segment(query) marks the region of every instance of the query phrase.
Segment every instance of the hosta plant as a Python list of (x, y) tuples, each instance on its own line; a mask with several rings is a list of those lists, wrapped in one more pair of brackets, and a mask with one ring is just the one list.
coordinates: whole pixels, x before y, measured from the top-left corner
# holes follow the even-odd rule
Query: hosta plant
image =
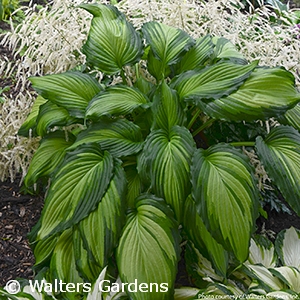
[[(93, 15), (91, 28), (82, 50), (87, 59), (86, 65), (65, 73), (29, 78), (39, 95), (31, 113), (18, 134), (42, 136), (41, 143), (33, 158), (24, 183), (29, 191), (40, 182), (50, 181), (41, 218), (30, 234), (30, 238), (36, 259), (35, 269), (39, 277), (51, 282), (56, 279), (73, 283), (95, 282), (106, 265), (110, 278), (119, 276), (122, 283), (127, 284), (125, 291), (130, 299), (172, 299), (181, 247), (185, 240), (191, 241), (199, 253), (211, 261), (216, 272), (225, 279), (229, 260), (237, 266), (247, 260), (251, 236), (259, 209), (259, 193), (253, 168), (248, 158), (242, 151), (242, 146), (254, 148), (273, 182), (280, 190), (292, 208), (299, 214), (300, 181), (300, 134), (294, 127), (287, 125), (274, 127), (270, 132), (259, 133), (260, 126), (256, 121), (282, 117), (292, 124), (299, 122), (299, 115), (285, 116), (300, 100), (300, 96), (294, 85), (294, 76), (282, 67), (272, 68), (259, 66), (258, 61), (248, 62), (229, 41), (221, 37), (203, 36), (195, 40), (184, 31), (155, 22), (147, 22), (137, 31), (113, 5), (85, 4), (80, 6)], [(231, 123), (244, 127), (244, 135), (230, 135), (221, 140), (207, 136), (213, 126), (220, 123), (229, 128)], [(136, 281), (149, 287), (133, 292), (127, 285)], [(67, 293), (56, 297), (77, 298), (76, 293)], [(251, 139), (247, 140), (250, 123), (252, 127)]]

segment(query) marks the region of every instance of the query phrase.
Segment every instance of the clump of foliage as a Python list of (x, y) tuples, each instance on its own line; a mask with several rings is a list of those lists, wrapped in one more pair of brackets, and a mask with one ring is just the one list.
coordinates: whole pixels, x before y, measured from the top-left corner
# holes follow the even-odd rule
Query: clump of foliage
[(18, 7), (19, 9), (19, 0), (1, 0), (0, 3), (0, 21), (7, 20)]
[[(238, 268), (248, 257), (250, 240), (259, 209), (259, 194), (252, 164), (239, 147), (246, 146), (254, 149), (272, 180), (295, 211), (300, 214), (299, 195), (300, 134), (292, 125), (299, 122), (298, 106), (300, 95), (295, 87), (295, 77), (282, 67), (269, 68), (258, 65), (258, 61), (248, 62), (227, 39), (206, 35), (195, 39), (182, 30), (154, 21), (145, 23), (138, 32), (115, 7), (97, 4), (82, 4), (81, 7), (93, 15), (90, 32), (82, 50), (87, 58), (87, 65), (81, 69), (63, 73), (29, 78), (39, 95), (31, 113), (19, 131), (23, 135), (37, 135), (42, 137), (41, 144), (34, 156), (24, 182), (29, 191), (42, 179), (50, 180), (41, 219), (29, 235), (36, 259), (35, 271), (49, 282), (59, 279), (65, 282), (95, 282), (102, 270), (108, 265), (111, 276), (118, 273), (122, 282), (130, 283), (137, 279), (139, 283), (168, 283), (168, 292), (136, 293), (127, 292), (129, 299), (172, 299), (173, 292), (182, 239), (192, 242), (199, 253), (211, 261), (213, 267), (226, 281), (229, 263)], [(268, 133), (253, 135), (253, 139), (213, 143), (207, 138), (204, 131), (215, 122), (250, 122), (255, 129), (257, 119), (267, 120), (271, 117), (283, 119), (292, 126), (277, 126)], [(94, 70), (103, 74), (100, 84), (92, 75)], [(73, 299), (76, 294), (56, 295)]]

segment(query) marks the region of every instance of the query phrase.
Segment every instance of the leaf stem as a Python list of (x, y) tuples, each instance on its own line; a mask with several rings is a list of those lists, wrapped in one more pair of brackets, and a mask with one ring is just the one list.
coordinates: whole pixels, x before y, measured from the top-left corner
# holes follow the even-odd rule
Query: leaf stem
[(189, 129), (193, 126), (194, 123), (201, 113), (201, 111), (198, 107), (198, 109), (195, 113), (187, 126), (188, 130)]
[(246, 146), (253, 147), (255, 146), (255, 142), (251, 141), (244, 141), (240, 142), (234, 142), (230, 143), (231, 146), (238, 147)]
[(126, 85), (127, 85), (127, 82), (124, 69), (121, 69), (121, 73), (120, 74), (122, 78), (123, 84)]
[(200, 132), (210, 125), (217, 120), (213, 119), (210, 119), (206, 122), (196, 130), (192, 133), (193, 137), (195, 136)]

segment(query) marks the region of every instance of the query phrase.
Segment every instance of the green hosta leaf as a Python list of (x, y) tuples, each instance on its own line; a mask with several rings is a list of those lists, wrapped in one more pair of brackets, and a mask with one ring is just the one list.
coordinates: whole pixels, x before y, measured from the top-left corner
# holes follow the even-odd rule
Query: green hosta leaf
[[(74, 252), (76, 267), (81, 277), (85, 279), (88, 282), (94, 282), (95, 280), (98, 276), (102, 269), (93, 259), (86, 249), (84, 243), (83, 239), (81, 238), (80, 233), (78, 227), (74, 228), (73, 229), (73, 240)], [(98, 227), (97, 230), (93, 230), (97, 232), (98, 232)]]
[(46, 198), (41, 220), (41, 226), (37, 236), (37, 240), (45, 238), (50, 234), (61, 231), (77, 223), (89, 215), (97, 206), (102, 199), (111, 180), (113, 174), (114, 162), (112, 156), (107, 152), (102, 152), (97, 144), (89, 144), (78, 147), (74, 152), (69, 152), (51, 184)]
[(94, 15), (86, 44), (83, 47), (83, 52), (87, 57), (87, 61), (105, 73), (111, 75), (121, 71), (123, 66), (137, 62), (142, 57), (142, 41), (138, 33), (130, 23), (126, 21), (126, 17), (113, 6), (97, 4), (81, 4), (80, 7), (85, 9)]
[(275, 244), (276, 250), (283, 264), (286, 266), (294, 267), (300, 270), (300, 230), (296, 229), (293, 227), (289, 228), (289, 229), (281, 231), (278, 235), (275, 241)]
[(111, 86), (113, 87), (108, 87), (105, 91), (96, 96), (91, 102), (87, 108), (86, 117), (97, 121), (100, 117), (108, 115), (126, 115), (131, 113), (138, 108), (142, 109), (148, 107), (148, 103), (149, 101), (145, 95), (137, 89), (135, 88), (124, 86)]
[(257, 236), (256, 239), (251, 239), (251, 242), (249, 250), (249, 257), (246, 263), (253, 264), (261, 264), (267, 268), (271, 268), (276, 266), (277, 258), (275, 254), (275, 249), (273, 244), (266, 238), (262, 236)]
[(212, 262), (215, 270), (225, 278), (226, 278), (227, 269), (228, 265), (228, 256), (222, 245), (218, 244), (208, 231), (205, 226), (202, 220), (197, 211), (195, 203), (190, 194), (185, 203), (184, 209), (184, 213), (183, 222), (184, 228), (192, 242), (196, 245), (195, 246), (201, 253), (203, 255)]
[(139, 174), (138, 175), (137, 166), (135, 165), (133, 166), (129, 166), (125, 167), (126, 177), (128, 183), (127, 186), (127, 199), (126, 197), (128, 207), (131, 208), (135, 207), (135, 201), (137, 197), (141, 194), (143, 190), (143, 186), (142, 181)]
[(110, 153), (116, 157), (132, 155), (138, 152), (142, 149), (143, 143), (143, 138), (141, 133), (141, 129), (133, 123), (125, 119), (118, 119), (114, 120), (101, 120), (100, 122), (93, 124), (87, 129), (79, 134), (77, 138), (75, 143), (69, 149), (74, 149), (80, 145), (86, 143), (90, 143), (94, 142), (100, 145), (102, 150), (109, 150)]
[(66, 149), (72, 145), (75, 139), (73, 135), (69, 134), (68, 140), (66, 140), (66, 136), (64, 132), (57, 132), (59, 131), (51, 133), (42, 139), (40, 146), (35, 153), (33, 157), (26, 176), (24, 180), (25, 187), (29, 187), (36, 183), (39, 178), (44, 177), (49, 177), (54, 170), (62, 161), (66, 153)]
[[(51, 280), (58, 279), (65, 283), (72, 283), (76, 285), (78, 283), (84, 283), (78, 272), (76, 268), (73, 243), (73, 238), (72, 229), (70, 228), (62, 233), (57, 243), (52, 256), (50, 264), (50, 276)], [(70, 293), (66, 292), (67, 299), (77, 299), (79, 293), (74, 292)]]
[(79, 118), (84, 118), (86, 108), (91, 99), (102, 90), (101, 86), (95, 79), (88, 75), (75, 71), (77, 72), (68, 72), (60, 74), (53, 74), (40, 77), (33, 77), (29, 78), (34, 88), (41, 96), (59, 106), (61, 106), (67, 110), (71, 116)]
[(142, 28), (143, 33), (149, 45), (150, 45), (154, 55), (161, 63), (164, 66), (171, 65), (177, 63), (184, 53), (188, 51), (194, 44), (194, 41), (188, 34), (181, 30), (173, 27), (168, 26), (164, 24), (152, 21), (144, 24)]
[(32, 134), (33, 136), (36, 135), (36, 123), (37, 117), (39, 113), (40, 106), (41, 106), (48, 101), (47, 100), (40, 96), (38, 96), (35, 101), (33, 105), (30, 113), (25, 121), (20, 128), (18, 132), (18, 135), (22, 135), (23, 136), (28, 137), (29, 135), (30, 130), (32, 130)]
[(70, 116), (68, 112), (65, 108), (57, 106), (57, 105), (50, 101), (49, 101), (44, 104), (40, 106), (40, 111), (38, 116), (36, 120), (37, 125), (36, 127), (36, 131), (39, 136), (45, 136), (49, 130), (51, 128), (55, 126), (67, 126), (72, 124), (79, 120), (75, 118)]
[(200, 71), (189, 71), (178, 76), (172, 81), (171, 86), (173, 88), (177, 91), (181, 98), (187, 101), (192, 102), (197, 105), (202, 109), (206, 108), (209, 104), (215, 102), (210, 102), (207, 100), (222, 98), (220, 97), (226, 96), (238, 89), (251, 74), (258, 62), (253, 62), (252, 64), (242, 65), (235, 64), (229, 61), (224, 61), (205, 68)]
[(125, 221), (125, 210), (126, 182), (125, 173), (118, 163), (115, 167), (114, 175), (106, 192), (98, 206), (94, 211), (89, 214), (89, 216), (82, 220), (79, 225), (79, 228), (85, 247), (88, 251), (90, 257), (101, 269), (108, 264), (108, 260), (112, 255), (118, 243), (122, 228)]
[(194, 154), (191, 168), (192, 180), (192, 195), (197, 207), (197, 211), (214, 238), (229, 250), (233, 251), (237, 259), (241, 262), (245, 261), (248, 256), (249, 243), (257, 208), (257, 195), (256, 186), (252, 174), (252, 170), (246, 157), (239, 151), (225, 144), (218, 144), (206, 150), (198, 149)]
[[(179, 242), (178, 225), (175, 221), (171, 209), (167, 206), (163, 200), (150, 195), (144, 195), (137, 199), (136, 206), (136, 210), (129, 213), (127, 222), (124, 228), (117, 251), (116, 256), (118, 268), (122, 282), (127, 283), (134, 283), (136, 279), (138, 284), (144, 283), (148, 284), (148, 292), (141, 292), (139, 289), (136, 293), (128, 291), (130, 298), (142, 300), (146, 299), (153, 300), (172, 299), (174, 291), (174, 284), (179, 256)], [(150, 290), (150, 283), (156, 283), (152, 288), (152, 293)]]
[(150, 179), (152, 189), (157, 196), (164, 198), (167, 203), (173, 208), (176, 217), (179, 222), (181, 222), (183, 211), (183, 206), (187, 196), (190, 192), (190, 179), (189, 177), (191, 157), (195, 148), (195, 143), (189, 131), (185, 127), (173, 126), (169, 132), (161, 129), (152, 131), (146, 140), (141, 159), (138, 166), (140, 173), (145, 173)]
[(174, 68), (175, 68), (175, 74), (179, 74), (187, 71), (192, 70), (203, 67), (213, 53), (214, 44), (212, 43), (212, 39), (210, 35), (207, 35), (203, 37), (196, 40), (196, 44), (188, 51), (176, 65)]
[(151, 48), (147, 56), (147, 68), (150, 74), (155, 77), (157, 81), (162, 81), (162, 79), (166, 78), (170, 75), (171, 71), (171, 69), (169, 65), (164, 65), (160, 60), (156, 58), (152, 50)]
[(34, 250), (35, 262), (34, 269), (41, 268), (48, 261), (51, 256), (54, 250), (59, 238), (59, 235), (53, 235), (49, 237), (40, 241), (35, 245), (34, 246)]
[(200, 107), (210, 116), (214, 118), (235, 121), (251, 121), (259, 119), (266, 119), (285, 113), (287, 109), (292, 108), (296, 103), (300, 101), (300, 95), (297, 91), (294, 85), (294, 76), (283, 68), (257, 68), (239, 89), (235, 92), (226, 97), (221, 98), (207, 103), (201, 102), (197, 102)]
[(177, 93), (175, 90), (170, 89), (168, 85), (164, 81), (158, 88), (155, 93), (153, 99), (153, 104), (152, 108), (154, 119), (153, 125), (153, 129), (160, 129), (170, 130), (175, 124), (180, 126), (184, 125), (185, 121), (185, 114)]
[(300, 195), (300, 136), (299, 132), (292, 127), (286, 126), (281, 126), (279, 127), (275, 127), (266, 138), (264, 141), (261, 136), (256, 139), (256, 146), (259, 157), (263, 164), (269, 176), (278, 187), (286, 200), (299, 216), (300, 214), (300, 202), (299, 204)]
[(283, 115), (279, 116), (278, 120), (279, 120), (281, 124), (286, 124), (292, 126), (300, 132), (300, 104), (299, 104), (294, 107), (295, 108), (290, 109)]
[(221, 37), (214, 37), (213, 36), (212, 41), (215, 46), (214, 48), (214, 52), (212, 56), (212, 59), (229, 59), (238, 63), (245, 64), (247, 63), (247, 61), (243, 56), (242, 54), (237, 51), (235, 47), (228, 39)]

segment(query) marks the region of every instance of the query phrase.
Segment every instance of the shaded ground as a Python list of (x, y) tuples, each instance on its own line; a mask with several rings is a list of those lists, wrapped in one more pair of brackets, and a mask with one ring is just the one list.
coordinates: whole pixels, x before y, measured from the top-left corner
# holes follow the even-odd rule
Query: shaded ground
[(0, 286), (4, 286), (7, 281), (18, 277), (27, 278), (31, 278), (33, 275), (31, 268), (34, 262), (34, 258), (26, 237), (34, 224), (38, 221), (43, 203), (42, 197), (36, 197), (29, 195), (21, 195), (19, 192), (19, 180), (17, 179), (13, 184), (9, 181), (4, 182), (0, 182)]

